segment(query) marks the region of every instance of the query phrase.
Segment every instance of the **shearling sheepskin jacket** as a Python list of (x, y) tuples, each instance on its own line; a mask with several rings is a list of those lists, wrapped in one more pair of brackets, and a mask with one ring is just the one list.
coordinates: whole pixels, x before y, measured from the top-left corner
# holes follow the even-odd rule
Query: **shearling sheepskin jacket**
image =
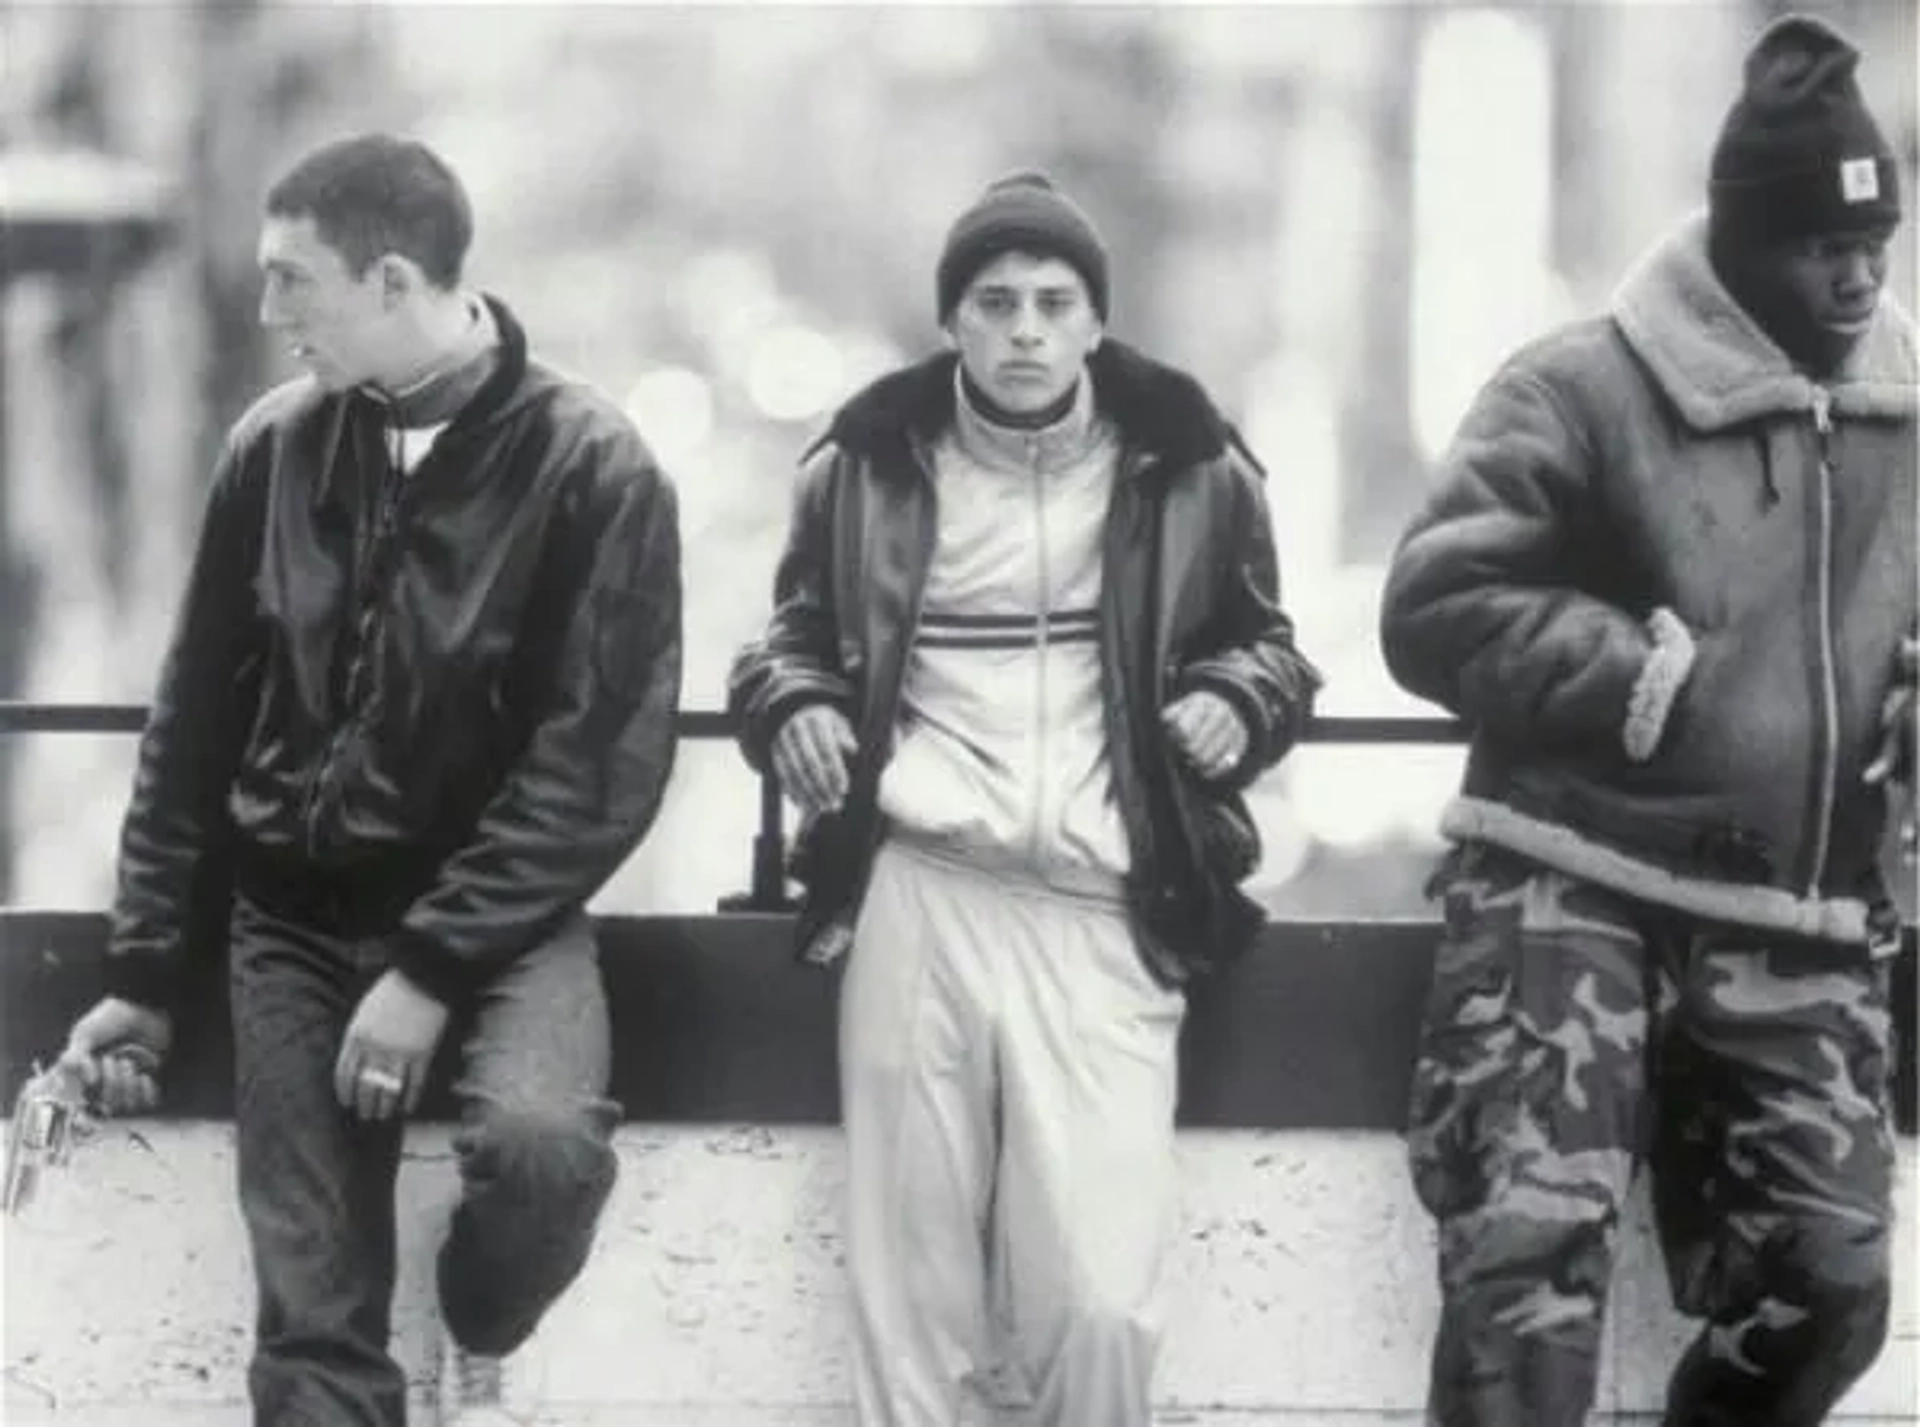
[(1913, 321), (1889, 298), (1844, 367), (1823, 384), (1801, 373), (1728, 293), (1707, 259), (1704, 216), (1692, 217), (1627, 276), (1606, 314), (1569, 325), (1516, 353), (1479, 393), (1444, 459), (1432, 495), (1396, 549), (1380, 621), (1387, 663), (1402, 685), (1470, 722), (1473, 737), (1463, 788), (1442, 819), (1449, 838), (1494, 843), (1591, 882), (1702, 917), (1822, 939), (1859, 943), (1884, 890), (1876, 867), (1891, 795), (1862, 777), (1879, 744), (1882, 705), (1916, 614), (1916, 353)]

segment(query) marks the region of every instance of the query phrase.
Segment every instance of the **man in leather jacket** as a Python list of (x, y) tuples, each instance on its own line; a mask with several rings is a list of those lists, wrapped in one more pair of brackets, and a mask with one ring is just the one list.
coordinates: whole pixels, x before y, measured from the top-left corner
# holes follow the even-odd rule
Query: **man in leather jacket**
[(853, 1391), (863, 1427), (952, 1427), (965, 1392), (1004, 1351), (1038, 1425), (1146, 1427), (1159, 1321), (1156, 1293), (1174, 1202), (1175, 1052), (1187, 977), (1243, 947), (1261, 918), (1237, 887), (1259, 854), (1240, 791), (1296, 741), (1318, 683), (1283, 614), (1262, 474), (1196, 381), (1105, 338), (1107, 253), (1086, 215), (1041, 174), (1001, 179), (955, 221), (937, 269), (938, 311), (953, 351), (885, 377), (847, 403), (805, 461), (767, 633), (738, 658), (730, 692), (749, 761), (772, 769), (806, 816), (794, 870), (808, 888), (798, 936), (804, 958), (846, 962), (839, 1064), (849, 1160), (848, 1251), (854, 1307)]
[(1403, 685), (1459, 713), (1474, 730), (1464, 789), (1442, 823), (1456, 844), (1438, 880), (1447, 916), (1414, 1084), (1409, 1140), (1417, 1189), (1438, 1223), (1443, 1304), (1428, 1405), (1434, 1427), (1576, 1427), (1589, 1417), (1619, 1213), (1639, 1160), (1649, 1157), (1662, 1243), (1677, 1306), (1707, 1321), (1670, 1382), (1667, 1427), (1813, 1427), (1877, 1355), (1888, 1328), (1891, 1191), (1889, 966), (1900, 933), (1878, 862), (1898, 781), (1911, 777), (1916, 482), (1914, 325), (1882, 291), (1900, 201), (1894, 156), (1860, 98), (1854, 48), (1822, 22), (1789, 16), (1759, 36), (1713, 154), (1708, 212), (1680, 224), (1626, 278), (1607, 313), (1572, 324), (1519, 352), (1479, 394), (1391, 566), (1382, 615), (1383, 649)]
[(374, 134), (327, 144), (299, 161), (269, 193), (258, 251), (264, 282), (260, 317), (310, 374), (269, 392), (228, 436), (140, 753), (122, 840), (107, 973), (108, 995), (72, 1029), (67, 1055), (115, 1110), (151, 1106), (186, 972), (209, 952), (191, 910), (217, 867), (231, 876), (230, 983), (236, 1046), (238, 1183), (259, 1289), (250, 1390), (261, 1427), (403, 1427), (407, 1382), (388, 1351), (395, 1231), (393, 1192), (403, 1128), (439, 1052), (457, 1068), (461, 1193), (437, 1266), (445, 1339), (440, 1402), (447, 1423), (506, 1423), (498, 1360), (522, 1342), (582, 1266), (614, 1175), (608, 1014), (585, 903), (632, 850), (654, 817), (672, 761), (680, 659), (680, 562), (673, 490), (628, 420), (601, 395), (535, 361), (509, 309), (460, 286), (472, 219), (459, 178), (420, 143)]

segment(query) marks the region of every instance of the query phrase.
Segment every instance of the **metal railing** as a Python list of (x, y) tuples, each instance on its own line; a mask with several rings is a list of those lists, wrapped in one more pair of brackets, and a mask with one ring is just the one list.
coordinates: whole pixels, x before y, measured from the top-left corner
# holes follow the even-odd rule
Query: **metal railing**
[[(123, 735), (140, 733), (146, 723), (147, 706), (136, 704), (48, 703), (0, 700), (0, 737), (20, 734)], [(749, 891), (721, 900), (722, 911), (780, 911), (791, 906), (786, 893), (786, 837), (783, 799), (777, 782), (769, 772), (759, 775), (759, 819), (752, 846)], [(1314, 717), (1300, 739), (1305, 744), (1388, 746), (1448, 744), (1465, 741), (1465, 725), (1443, 717)], [(683, 709), (676, 712), (676, 731), (682, 738), (719, 740), (734, 737), (736, 722), (724, 711)]]

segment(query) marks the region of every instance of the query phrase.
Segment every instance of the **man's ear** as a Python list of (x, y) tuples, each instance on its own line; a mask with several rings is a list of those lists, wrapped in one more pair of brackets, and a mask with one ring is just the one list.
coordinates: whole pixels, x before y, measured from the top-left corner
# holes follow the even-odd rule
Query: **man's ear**
[(425, 276), (411, 260), (401, 255), (388, 253), (375, 260), (376, 273), (382, 304), (389, 309), (399, 306), (420, 290)]
[(940, 323), (940, 329), (943, 345), (950, 350), (957, 350), (959, 344), (956, 336), (951, 318)]

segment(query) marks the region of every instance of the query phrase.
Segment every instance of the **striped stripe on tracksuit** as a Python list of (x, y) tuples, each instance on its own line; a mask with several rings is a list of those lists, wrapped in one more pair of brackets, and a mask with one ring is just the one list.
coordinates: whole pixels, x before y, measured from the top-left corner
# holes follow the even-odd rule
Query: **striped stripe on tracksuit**
[(990, 426), (960, 394), (956, 427), (934, 450), (939, 530), (880, 802), (890, 828), (868, 887), (842, 992), (840, 1062), (849, 1159), (848, 1245), (855, 1318), (853, 1377), (862, 1427), (954, 1427), (970, 1394), (1029, 1401), (1029, 1421), (1049, 1427), (1146, 1427), (1162, 1265), (1174, 1208), (1175, 1049), (1185, 1000), (1150, 977), (1135, 948), (1120, 894), (1128, 843), (1109, 782), (1097, 640), (1101, 535), (1118, 452), (1083, 383), (1075, 408), (1051, 429), (1029, 434)]

